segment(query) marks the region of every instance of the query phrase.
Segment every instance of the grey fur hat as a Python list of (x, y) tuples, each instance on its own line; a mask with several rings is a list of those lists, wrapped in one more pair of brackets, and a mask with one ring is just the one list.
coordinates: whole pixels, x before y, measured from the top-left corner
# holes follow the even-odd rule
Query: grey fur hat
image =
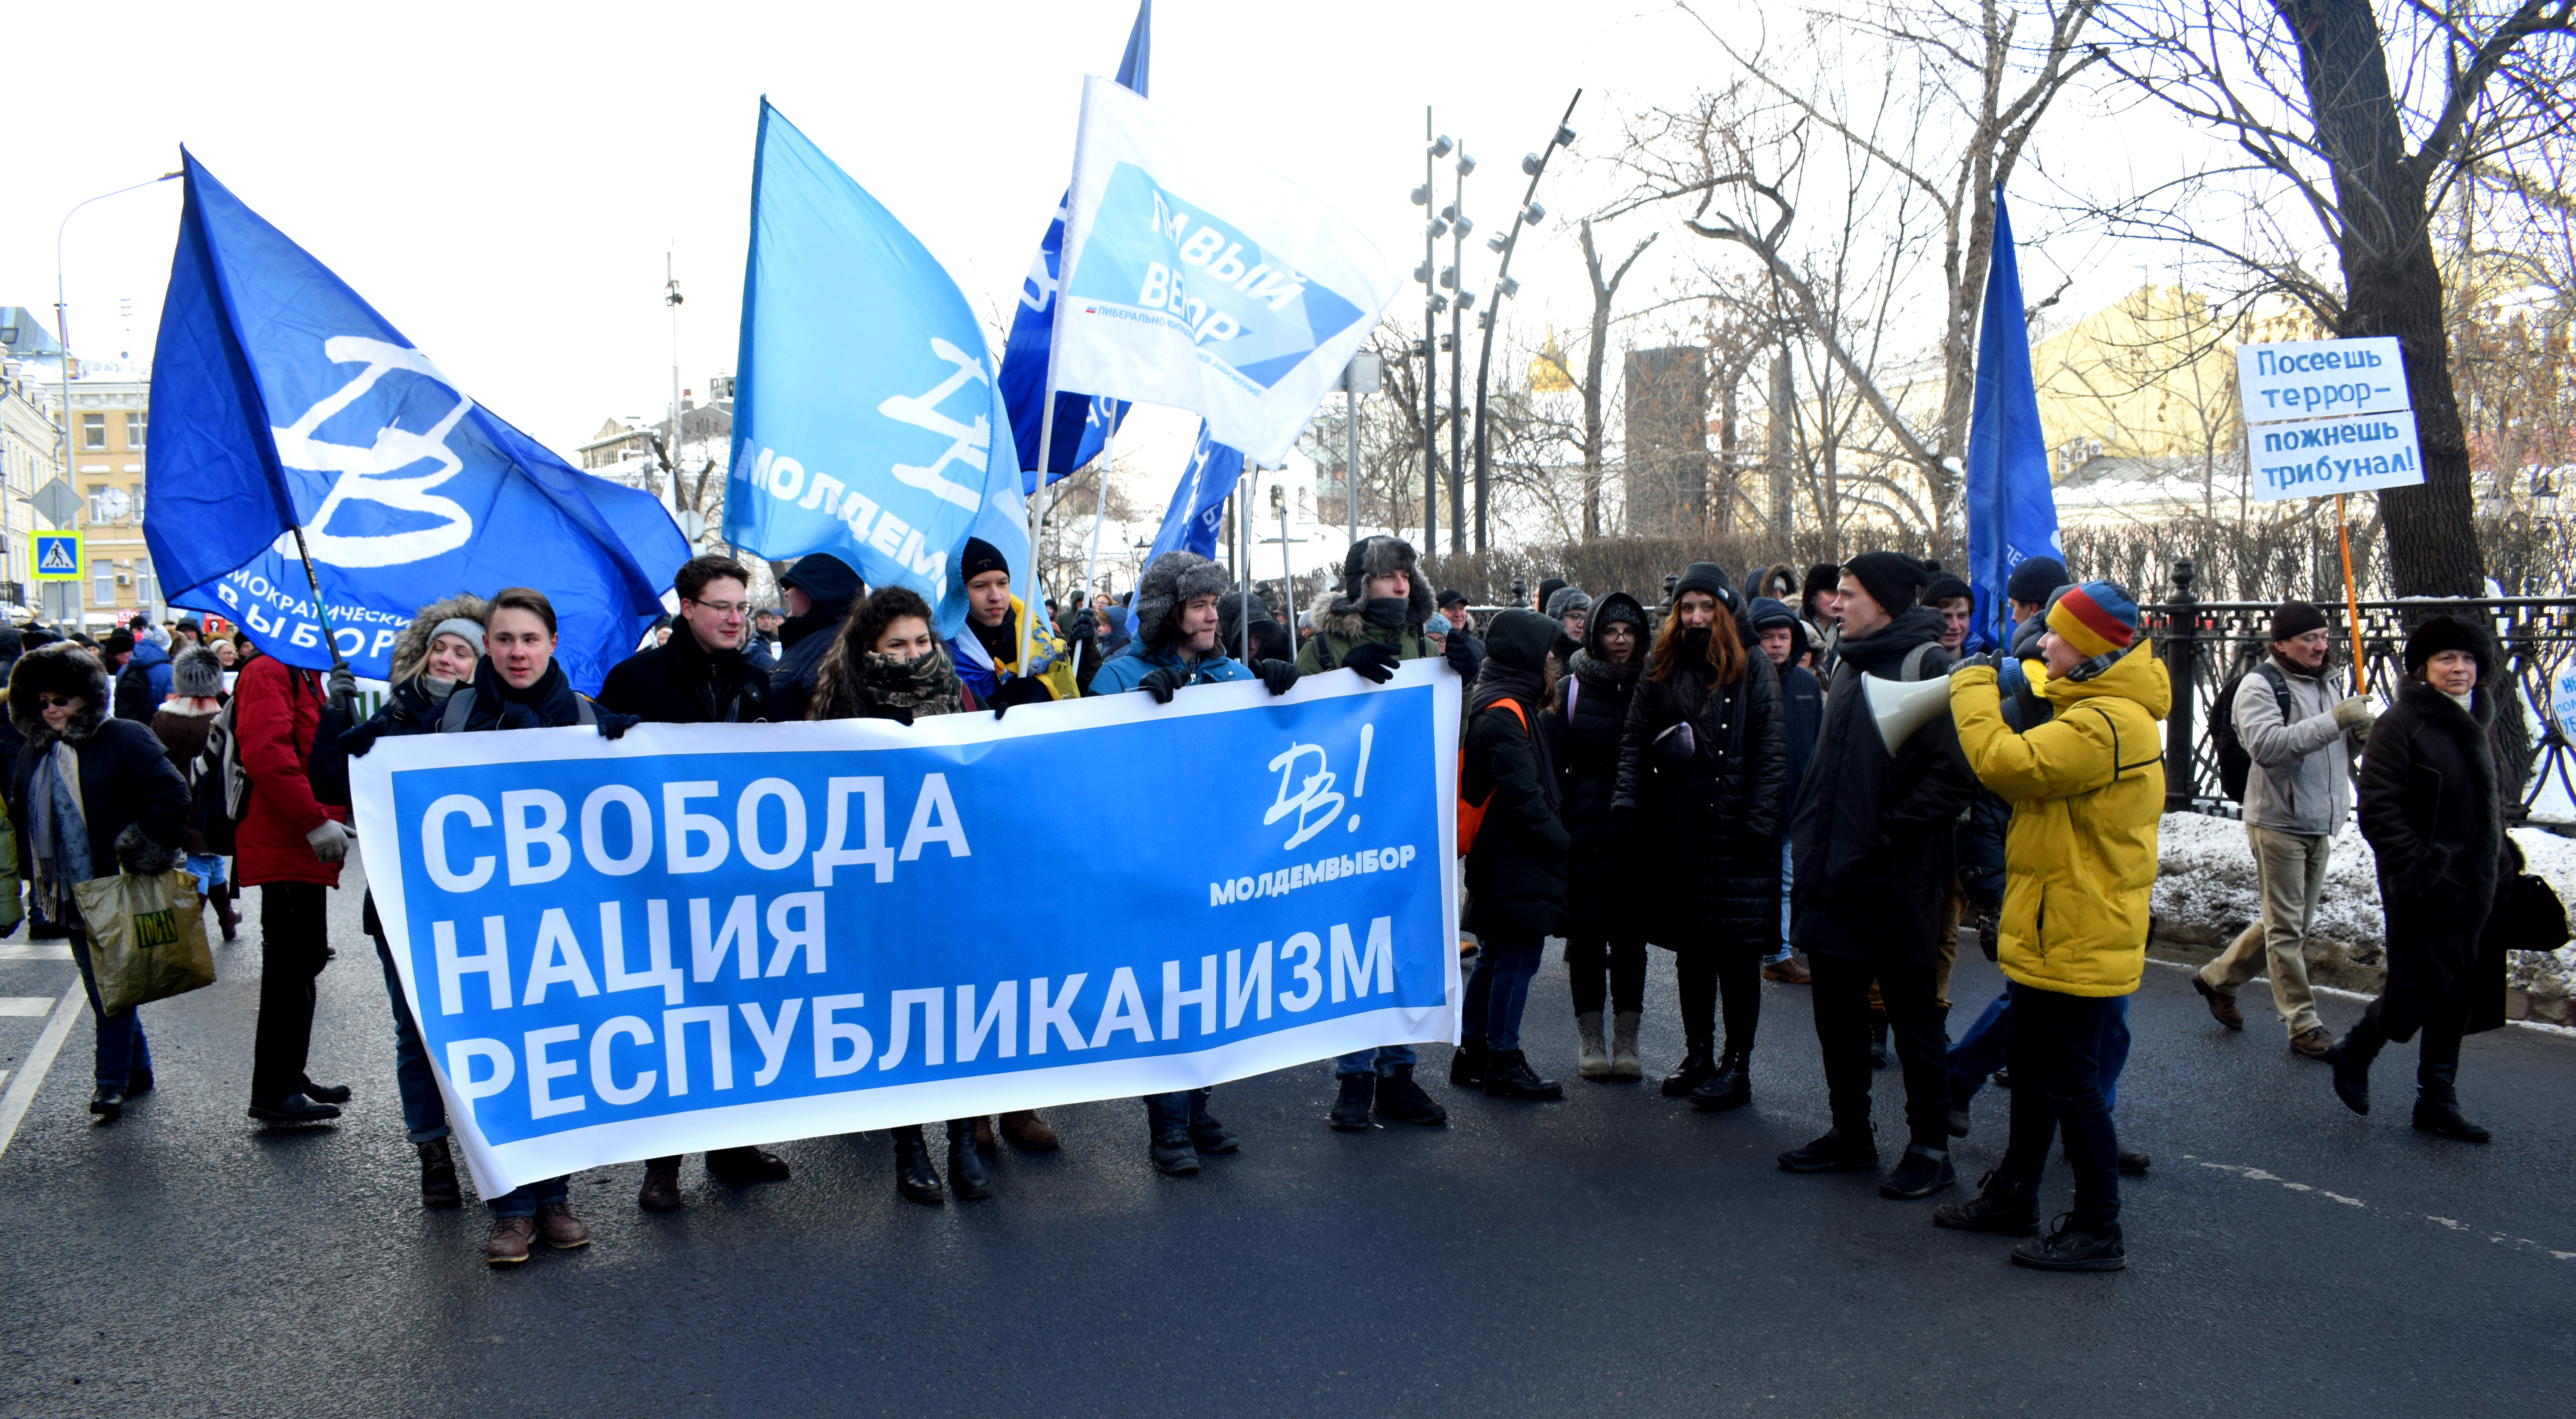
[(1364, 538), (1351, 547), (1344, 561), (1341, 594), (1327, 614), (1331, 616), (1355, 617), (1365, 608), (1367, 580), (1401, 570), (1408, 575), (1409, 591), (1405, 623), (1419, 629), (1437, 609), (1433, 591), (1423, 579), (1415, 550), (1405, 540), (1385, 534)]
[(223, 693), (222, 668), (220, 660), (213, 651), (201, 645), (182, 650), (172, 661), (172, 690), (177, 695), (202, 698), (215, 698)]
[(1569, 585), (1558, 590), (1549, 597), (1543, 613), (1561, 623), (1567, 614), (1578, 611), (1589, 613), (1592, 605), (1592, 598), (1580, 589)]
[(1135, 610), (1138, 639), (1148, 651), (1163, 645), (1166, 623), (1174, 610), (1199, 596), (1221, 596), (1235, 585), (1224, 569), (1208, 559), (1191, 552), (1176, 550), (1159, 555), (1144, 571), (1136, 593)]
[(392, 681), (398, 683), (410, 679), (422, 670), (438, 625), (447, 620), (460, 619), (481, 623), (486, 619), (488, 609), (484, 598), (468, 594), (434, 601), (421, 607), (396, 640), (391, 653)]

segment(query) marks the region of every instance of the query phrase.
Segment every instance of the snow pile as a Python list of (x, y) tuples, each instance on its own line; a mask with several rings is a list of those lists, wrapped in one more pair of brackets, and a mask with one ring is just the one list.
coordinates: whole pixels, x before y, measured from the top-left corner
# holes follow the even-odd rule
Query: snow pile
[[(2259, 886), (2245, 829), (2241, 822), (2201, 814), (2169, 813), (2161, 821), (2159, 873), (2152, 900), (2161, 936), (2221, 948), (2260, 914)], [(2383, 924), (2372, 853), (2356, 828), (2346, 827), (2332, 842), (2327, 886), (2312, 927), (2312, 938), (2358, 966), (2383, 964)], [(2576, 908), (2576, 841), (2538, 830), (2518, 829), (2512, 835), (2524, 853), (2528, 869), (2547, 880), (2563, 901)], [(2512, 986), (2538, 995), (2576, 996), (2576, 943), (2549, 953), (2513, 952)]]

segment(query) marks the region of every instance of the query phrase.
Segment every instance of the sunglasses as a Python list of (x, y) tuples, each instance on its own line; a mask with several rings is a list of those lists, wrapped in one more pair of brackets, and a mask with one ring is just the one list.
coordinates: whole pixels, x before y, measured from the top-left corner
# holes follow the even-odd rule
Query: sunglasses
[(37, 697), (39, 708), (69, 707), (79, 704), (82, 698), (75, 696), (69, 696), (47, 692), (40, 692)]

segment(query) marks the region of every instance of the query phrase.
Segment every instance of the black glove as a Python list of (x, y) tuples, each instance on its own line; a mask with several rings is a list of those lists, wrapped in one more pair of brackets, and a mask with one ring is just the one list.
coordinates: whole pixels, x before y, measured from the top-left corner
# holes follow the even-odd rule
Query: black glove
[(1344, 664), (1370, 683), (1382, 685), (1391, 678), (1400, 662), (1398, 655), (1391, 647), (1375, 642), (1362, 642), (1351, 650), (1344, 659)]
[(999, 684), (988, 700), (995, 718), (1003, 718), (1009, 707), (1051, 701), (1052, 695), (1042, 680), (1026, 676), (1020, 676)]
[(1257, 663), (1256, 672), (1270, 693), (1275, 696), (1285, 694), (1301, 676), (1295, 665), (1289, 662), (1275, 659), (1265, 659)]
[(339, 742), (344, 752), (351, 757), (363, 757), (369, 752), (379, 736), (379, 732), (372, 720), (367, 723), (352, 727), (341, 735)]
[(1445, 661), (1463, 680), (1474, 681), (1481, 667), (1481, 658), (1474, 640), (1462, 634), (1453, 632), (1447, 637), (1443, 652)]
[(1158, 704), (1169, 704), (1176, 690), (1186, 686), (1190, 680), (1190, 672), (1178, 666), (1164, 666), (1149, 672), (1139, 683), (1139, 689), (1153, 696)]
[(1065, 639), (1069, 642), (1096, 642), (1098, 631), (1095, 617), (1086, 611), (1072, 618), (1070, 625), (1066, 628)]
[(1623, 846), (1632, 841), (1635, 830), (1636, 809), (1629, 806), (1614, 806), (1609, 813), (1608, 827), (1613, 843)]
[(1979, 946), (1988, 961), (1993, 962), (1998, 959), (2000, 916), (1998, 909), (1986, 908), (1979, 911), (1975, 922)]
[(601, 738), (612, 741), (620, 740), (626, 732), (642, 722), (641, 716), (622, 714), (594, 707), (597, 731)]
[(883, 711), (883, 717), (909, 728), (914, 722), (914, 713), (910, 708), (900, 706)]
[(1993, 668), (1998, 666), (1998, 656), (1992, 652), (1981, 652), (1963, 658), (1953, 664), (1949, 673), (1953, 675), (1971, 667), (1982, 667)]

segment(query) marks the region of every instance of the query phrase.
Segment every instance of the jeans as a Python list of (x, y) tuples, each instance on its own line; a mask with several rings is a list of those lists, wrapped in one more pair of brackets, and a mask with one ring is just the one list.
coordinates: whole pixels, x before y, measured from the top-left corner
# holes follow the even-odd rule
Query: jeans
[(2043, 1177), (2050, 1145), (2061, 1134), (2075, 1177), (2073, 1217), (2083, 1230), (2097, 1235), (2115, 1231), (2119, 1210), (2116, 1138), (2102, 1084), (2101, 1046), (2106, 1030), (2104, 1019), (2119, 998), (2074, 996), (2014, 983), (2010, 987), (2010, 1062), (2014, 1075), (2010, 1139), (2001, 1175), (2012, 1182), (2035, 1187)]
[(449, 1121), (417, 1025), (407, 1003), (388, 942), (380, 934), (373, 939), (383, 969), (394, 1022), (396, 1076), (409, 1141), (417, 1145), (450, 1135)]
[(1946, 1148), (1948, 1102), (1944, 1039), (1930, 966), (1892, 961), (1871, 962), (1811, 953), (1813, 1015), (1828, 1086), (1833, 1125), (1848, 1137), (1867, 1138), (1871, 1111), (1869, 996), (1874, 978), (1885, 1003), (1896, 1053), (1902, 1068), (1910, 1143), (1936, 1149)]
[(1603, 1013), (1606, 1002), (1619, 1012), (1640, 1013), (1647, 967), (1644, 942), (1633, 937), (1612, 939), (1595, 936), (1568, 937), (1564, 953), (1574, 1011), (1578, 1015)]
[(1337, 1057), (1334, 1062), (1336, 1076), (1365, 1075), (1391, 1075), (1396, 1066), (1409, 1066), (1417, 1063), (1413, 1046), (1400, 1044), (1366, 1049)]
[[(1954, 1104), (1965, 1108), (1996, 1070), (2006, 1065), (2010, 1027), (2010, 987), (1993, 1001), (1948, 1054)], [(2110, 997), (2110, 1008), (2105, 1012), (2099, 1058), (2105, 1108), (2116, 1106), (2118, 1080), (2131, 1046), (2127, 1020), (2130, 996)]]
[(487, 1199), (487, 1205), (494, 1219), (533, 1217), (543, 1204), (568, 1202), (568, 1174), (525, 1184), (497, 1198)]
[(2274, 1003), (2292, 1038), (2320, 1027), (2302, 950), (2326, 881), (2332, 838), (2280, 831), (2248, 823), (2247, 830), (2260, 881), (2262, 916), (2243, 931), (2224, 953), (2201, 969), (2199, 979), (2229, 999), (2260, 970), (2268, 971)]
[(251, 1091), (252, 1101), (273, 1102), (304, 1091), (318, 976), (329, 961), (326, 887), (309, 883), (270, 883), (261, 885), (262, 970)]
[(1207, 1120), (1212, 1088), (1203, 1088), (1144, 1096), (1143, 1101), (1147, 1112), (1150, 1132), (1156, 1139), (1184, 1131)]
[(1463, 1034), (1493, 1050), (1518, 1050), (1519, 1028), (1529, 989), (1543, 956), (1543, 937), (1509, 938), (1488, 935), (1482, 942), (1477, 967), (1465, 990)]
[(67, 912), (59, 924), (68, 931), (68, 941), (96, 1022), (94, 1077), (97, 1082), (125, 1089), (132, 1070), (151, 1068), (150, 1052), (136, 1007), (130, 1007), (110, 1015), (102, 1010), (84, 925), (75, 911)]
[(1781, 923), (1781, 937), (1778, 952), (1763, 958), (1761, 964), (1768, 965), (1787, 960), (1792, 956), (1792, 898), (1794, 883), (1794, 875), (1788, 836), (1784, 833), (1779, 842)]

